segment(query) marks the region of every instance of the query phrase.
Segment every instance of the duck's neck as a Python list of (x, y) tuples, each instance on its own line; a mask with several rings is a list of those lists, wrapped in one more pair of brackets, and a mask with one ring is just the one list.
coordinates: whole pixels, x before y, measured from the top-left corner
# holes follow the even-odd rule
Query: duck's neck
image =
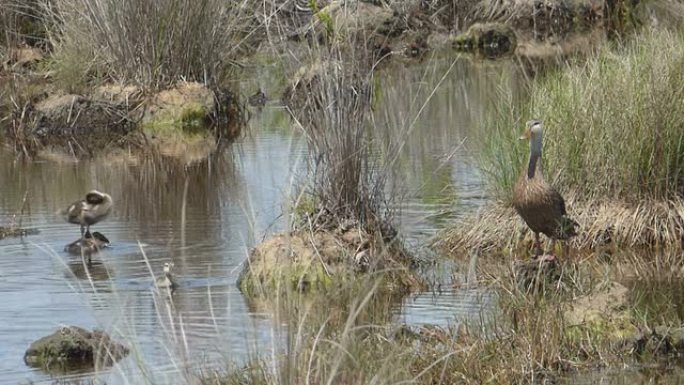
[(534, 178), (536, 174), (541, 174), (542, 138), (542, 134), (538, 134), (532, 136), (530, 143), (530, 154), (528, 166), (528, 170), (527, 174), (530, 179)]

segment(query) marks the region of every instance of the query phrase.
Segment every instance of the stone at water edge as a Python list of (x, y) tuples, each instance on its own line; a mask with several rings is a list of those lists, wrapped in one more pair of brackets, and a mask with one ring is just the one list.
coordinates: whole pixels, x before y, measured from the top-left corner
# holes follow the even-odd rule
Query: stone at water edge
[(74, 326), (63, 326), (51, 334), (33, 342), (24, 354), (24, 361), (29, 366), (42, 368), (46, 370), (58, 370), (67, 371), (71, 368), (94, 367), (98, 364), (108, 366), (121, 359), (129, 353), (129, 349), (117, 342), (112, 340), (109, 335), (104, 332), (96, 330), (91, 332), (85, 329)]

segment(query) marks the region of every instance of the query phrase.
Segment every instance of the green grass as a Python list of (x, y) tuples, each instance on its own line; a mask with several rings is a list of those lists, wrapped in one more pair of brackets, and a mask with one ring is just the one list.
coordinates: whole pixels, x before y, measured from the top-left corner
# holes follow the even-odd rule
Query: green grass
[(522, 103), (506, 102), (491, 124), (494, 134), (486, 135), (481, 160), (489, 185), (505, 202), (527, 157), (527, 146), (516, 140), (522, 131), (526, 120), (534, 118), (543, 119), (545, 123), (544, 154), (546, 176), (564, 191), (573, 191), (588, 199), (600, 198), (634, 200), (648, 198), (664, 200), (680, 197), (684, 194), (684, 102), (684, 35), (672, 32), (648, 30), (622, 44), (616, 43), (608, 44), (588, 60), (571, 63), (533, 81), (530, 99)]

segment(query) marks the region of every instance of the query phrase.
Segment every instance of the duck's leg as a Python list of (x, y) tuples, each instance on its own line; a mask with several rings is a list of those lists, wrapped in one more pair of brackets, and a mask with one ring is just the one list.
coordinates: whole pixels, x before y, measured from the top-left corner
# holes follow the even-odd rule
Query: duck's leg
[(549, 253), (551, 256), (555, 256), (555, 249), (556, 239), (552, 238), (551, 237), (550, 249)]
[(81, 242), (84, 239), (85, 235), (85, 227), (82, 223), (81, 225)]
[(540, 236), (539, 233), (535, 232), (535, 236), (534, 249), (534, 253), (535, 257), (537, 257), (543, 254), (543, 250), (541, 246)]

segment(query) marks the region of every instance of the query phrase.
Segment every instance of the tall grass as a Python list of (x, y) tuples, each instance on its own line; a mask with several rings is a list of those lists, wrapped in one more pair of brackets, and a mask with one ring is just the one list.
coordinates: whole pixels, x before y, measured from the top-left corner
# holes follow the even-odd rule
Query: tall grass
[(52, 20), (51, 27), (57, 70), (77, 72), (66, 75), (70, 78), (96, 74), (151, 87), (158, 87), (170, 84), (180, 79), (193, 80), (211, 83), (220, 81), (230, 62), (243, 47), (244, 37), (249, 35), (253, 16), (248, 0), (229, 2), (217, 0), (164, 0), (156, 1), (134, 0), (56, 0), (49, 3), (47, 10)]
[(356, 221), (368, 230), (378, 230), (387, 218), (388, 213), (385, 191), (385, 167), (377, 162), (373, 155), (374, 147), (370, 134), (371, 120), (373, 72), (373, 53), (357, 43), (353, 37), (339, 39), (329, 45), (313, 45), (306, 54), (312, 64), (311, 68), (316, 74), (292, 91), (292, 112), (299, 126), (306, 134), (311, 156), (311, 183), (307, 183), (311, 194), (323, 212), (333, 215), (319, 216), (320, 224), (334, 217), (334, 222), (350, 219)]
[(40, 19), (40, 5), (39, 0), (0, 0), (0, 57), (2, 57), (2, 48), (13, 48), (17, 46), (21, 43), (28, 43), (32, 45), (41, 40), (44, 36), (43, 26)]
[(525, 120), (533, 118), (543, 119), (545, 123), (544, 159), (548, 178), (556, 180), (556, 185), (566, 191), (574, 191), (584, 198), (620, 198), (630, 201), (647, 198), (666, 200), (684, 196), (684, 87), (684, 35), (675, 32), (648, 30), (626, 42), (607, 45), (586, 62), (572, 63), (533, 82), (530, 100), (520, 105), (508, 102), (493, 121), (494, 134), (486, 136), (481, 160), (491, 185), (501, 199), (506, 200), (526, 158), (527, 148), (516, 140), (523, 128)]

